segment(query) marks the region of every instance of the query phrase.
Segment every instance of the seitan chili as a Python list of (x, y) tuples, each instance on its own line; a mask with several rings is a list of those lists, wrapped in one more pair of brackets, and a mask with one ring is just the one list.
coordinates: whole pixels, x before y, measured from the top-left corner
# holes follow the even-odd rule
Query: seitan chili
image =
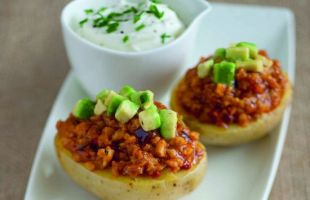
[[(272, 112), (280, 103), (285, 91), (285, 87), (288, 81), (287, 76), (281, 71), (280, 63), (276, 60), (272, 60), (272, 65), (268, 67), (265, 66), (263, 73), (247, 71), (242, 68), (236, 70), (235, 81), (233, 86), (226, 86), (228, 85), (214, 83), (211, 76), (209, 75), (202, 79), (197, 76), (197, 66), (188, 70), (183, 80), (177, 88), (177, 99), (186, 112), (194, 116), (201, 122), (214, 124), (223, 127), (228, 127), (229, 124), (237, 124), (241, 126), (245, 126), (252, 121), (254, 121), (262, 115), (262, 114)], [(269, 59), (265, 51), (259, 51), (259, 54)], [(201, 61), (202, 63), (210, 58), (202, 58)]]
[[(96, 170), (111, 169), (114, 176), (128, 176), (133, 177), (142, 176), (159, 177), (163, 170), (169, 170), (173, 172), (190, 169), (200, 161), (204, 154), (204, 148), (199, 142), (199, 133), (190, 131), (180, 120), (177, 125), (176, 136), (170, 140), (166, 140), (160, 136), (158, 129), (151, 132), (146, 132), (142, 129), (137, 116), (133, 118), (125, 124), (122, 124), (113, 117), (109, 117), (106, 115), (94, 116), (87, 120), (80, 120), (76, 118), (71, 114), (65, 121), (58, 121), (57, 126), (58, 134), (63, 146), (71, 152), (75, 161), (85, 164), (89, 170)], [(160, 109), (166, 108), (161, 104), (156, 102), (156, 106)]]

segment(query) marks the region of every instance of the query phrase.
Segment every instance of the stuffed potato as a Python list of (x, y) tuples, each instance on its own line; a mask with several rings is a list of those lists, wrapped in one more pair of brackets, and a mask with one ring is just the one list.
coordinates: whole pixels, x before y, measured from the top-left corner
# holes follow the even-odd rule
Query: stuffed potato
[[(173, 91), (171, 95), (171, 108), (184, 116), (185, 123), (193, 130), (200, 132), (202, 142), (207, 145), (228, 146), (246, 143), (255, 140), (264, 136), (272, 130), (279, 122), (285, 109), (291, 101), (292, 93), (292, 87), (287, 77), (281, 69), (278, 61), (269, 59), (265, 51), (257, 51), (255, 44), (242, 42), (227, 49), (218, 49), (212, 57), (206, 58), (202, 58), (200, 62), (196, 67), (189, 70)], [(248, 55), (244, 55), (240, 52), (247, 48)], [(232, 50), (236, 50), (235, 61), (232, 55)]]
[(162, 104), (153, 101), (153, 95), (151, 91), (135, 91), (132, 87), (125, 86), (118, 94), (112, 91), (105, 90), (97, 96), (97, 103), (84, 99), (78, 101), (71, 115), (64, 121), (58, 121), (57, 126), (58, 132), (55, 138), (55, 146), (58, 158), (63, 168), (72, 179), (86, 189), (104, 200), (136, 199), (148, 199), (152, 200), (163, 199), (171, 200), (176, 199), (192, 191), (202, 180), (207, 168), (207, 156), (203, 145), (198, 141), (199, 134), (188, 129), (174, 111), (166, 109)]

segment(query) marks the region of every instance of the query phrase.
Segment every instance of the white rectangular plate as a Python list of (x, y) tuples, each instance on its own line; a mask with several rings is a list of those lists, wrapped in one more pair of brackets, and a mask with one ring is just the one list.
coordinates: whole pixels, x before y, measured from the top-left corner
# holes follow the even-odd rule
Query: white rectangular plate
[[(220, 199), (241, 200), (259, 200), (268, 198), (277, 169), (286, 135), (289, 120), (290, 108), (288, 108), (279, 127), (269, 136), (254, 143), (232, 148), (207, 148), (209, 157), (209, 168), (202, 184), (191, 194), (182, 199), (186, 200), (203, 199), (216, 200)], [(189, 67), (196, 63), (201, 55), (209, 55), (216, 47), (224, 47), (235, 41), (253, 41), (260, 47), (267, 50), (272, 58), (278, 58), (292, 81), (294, 81), (295, 47), (295, 37), (294, 18), (292, 13), (286, 9), (266, 7), (220, 4), (213, 4), (213, 11), (205, 19), (199, 33), (196, 49), (188, 66)], [(66, 118), (77, 99), (87, 96), (71, 72), (64, 83), (52, 109), (42, 136), (34, 161), (25, 196), (25, 200), (39, 200), (46, 199), (69, 200), (97, 199), (75, 184), (63, 171), (57, 161), (53, 144), (56, 131), (55, 126), (57, 120)], [(168, 104), (168, 97), (163, 101)]]

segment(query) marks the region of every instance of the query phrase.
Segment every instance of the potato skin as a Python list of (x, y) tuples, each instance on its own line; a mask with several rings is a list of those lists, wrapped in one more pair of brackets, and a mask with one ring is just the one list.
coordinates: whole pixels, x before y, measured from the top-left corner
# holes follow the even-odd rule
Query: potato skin
[(217, 125), (203, 123), (199, 122), (196, 118), (187, 113), (180, 105), (177, 99), (176, 86), (171, 95), (170, 104), (171, 108), (183, 116), (183, 120), (189, 128), (200, 133), (200, 138), (202, 142), (206, 145), (219, 146), (232, 146), (250, 142), (258, 139), (263, 137), (276, 127), (281, 120), (286, 107), (288, 106), (292, 98), (292, 85), (288, 82), (286, 86), (285, 93), (282, 99), (280, 105), (276, 109), (269, 113), (263, 114), (260, 118), (253, 122), (250, 122), (247, 126), (243, 127), (233, 124), (226, 128), (215, 126)]
[(60, 162), (63, 168), (72, 179), (87, 190), (99, 197), (100, 199), (109, 200), (165, 200), (175, 200), (194, 190), (198, 184), (202, 181), (207, 169), (207, 155), (206, 153), (198, 165), (189, 170), (183, 170), (177, 173), (175, 173), (164, 171), (160, 177), (155, 179), (146, 177), (131, 178), (122, 176), (118, 177), (113, 176), (110, 170), (104, 170), (92, 172), (87, 169), (83, 164), (75, 162), (72, 157), (72, 153), (63, 147), (57, 135), (55, 138), (55, 147), (58, 159)]

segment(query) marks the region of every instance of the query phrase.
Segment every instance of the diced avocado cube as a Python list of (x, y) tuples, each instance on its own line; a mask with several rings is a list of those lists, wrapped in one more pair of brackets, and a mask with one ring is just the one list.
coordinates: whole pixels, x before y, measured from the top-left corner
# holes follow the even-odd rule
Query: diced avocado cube
[(124, 100), (119, 106), (116, 111), (115, 116), (116, 119), (122, 123), (126, 123), (127, 122), (132, 118), (135, 116), (139, 109), (139, 107), (138, 105), (134, 103), (129, 100)]
[(136, 90), (132, 87), (128, 85), (126, 85), (122, 87), (119, 94), (125, 97), (129, 98), (132, 93), (136, 92)]
[(82, 119), (87, 119), (94, 115), (94, 106), (95, 106), (94, 102), (87, 98), (84, 98), (79, 100), (74, 107), (73, 111), (73, 115), (77, 118)]
[(237, 45), (237, 43), (232, 43), (228, 46), (231, 47), (236, 47)]
[(236, 64), (231, 62), (223, 61), (221, 63), (217, 64), (214, 65), (214, 71), (213, 69), (214, 75), (214, 82), (218, 83), (222, 83), (228, 85), (232, 85), (234, 82), (234, 78), (235, 74)]
[(245, 47), (231, 47), (226, 50), (226, 59), (233, 61), (241, 60), (242, 61), (248, 60), (250, 57), (250, 52), (249, 48)]
[(104, 113), (107, 109), (107, 106), (105, 105), (104, 104), (100, 99), (99, 100), (98, 99), (94, 109), (94, 114), (96, 115), (100, 115)]
[(247, 61), (237, 61), (236, 65), (238, 69), (239, 68), (243, 68), (248, 71), (261, 72), (264, 70), (263, 61), (261, 60), (249, 60)]
[(97, 100), (99, 100), (100, 99), (103, 103), (109, 94), (110, 92), (111, 91), (106, 89), (97, 94), (96, 99)]
[(207, 61), (202, 63), (198, 65), (197, 71), (198, 75), (199, 78), (203, 78), (207, 76), (209, 73), (214, 63), (214, 60), (212, 59), (208, 60)]
[(153, 110), (155, 113), (155, 111), (158, 112), (158, 109), (156, 105), (154, 104), (153, 104), (149, 106), (148, 110)]
[(160, 117), (158, 111), (152, 107), (150, 108), (145, 110), (139, 113), (139, 121), (144, 131), (149, 131), (154, 130), (160, 127), (161, 126), (161, 122)]
[(138, 105), (141, 105), (140, 94), (140, 92), (135, 92), (131, 94), (129, 99), (133, 102)]
[(152, 91), (148, 90), (144, 91), (143, 90), (140, 94), (140, 98), (141, 106), (143, 109), (148, 109), (152, 104), (153, 106), (154, 93)]
[(216, 49), (216, 50), (214, 54), (214, 59), (221, 59), (221, 60), (225, 59), (226, 53), (226, 49), (224, 48), (220, 48)]
[(255, 59), (260, 60), (263, 62), (264, 67), (268, 67), (267, 68), (272, 66), (273, 65), (273, 61), (270, 59), (266, 57), (261, 55), (257, 55), (257, 58)]
[(111, 90), (112, 91), (109, 91), (108, 95), (106, 97), (103, 102), (104, 102), (104, 103), (107, 107), (110, 103), (112, 99), (115, 95), (119, 95), (117, 93)]
[(138, 105), (142, 105), (140, 106), (144, 109), (147, 109), (149, 107), (153, 104), (154, 93), (152, 91), (148, 90), (144, 91), (141, 91), (132, 93), (130, 96), (130, 100)]
[(175, 137), (177, 126), (178, 117), (177, 119), (177, 113), (171, 110), (165, 109), (163, 109), (159, 111), (160, 119), (161, 119), (161, 123), (160, 132), (163, 138), (167, 139), (171, 139), (171, 138)]
[(107, 114), (108, 116), (112, 116), (114, 114), (121, 103), (121, 102), (125, 100), (126, 98), (120, 95), (117, 94), (113, 96), (107, 107)]
[(235, 46), (240, 47), (245, 47), (249, 48), (250, 52), (250, 56), (253, 60), (254, 59), (256, 58), (258, 54), (258, 50), (256, 44), (248, 42), (241, 42), (239, 43)]

